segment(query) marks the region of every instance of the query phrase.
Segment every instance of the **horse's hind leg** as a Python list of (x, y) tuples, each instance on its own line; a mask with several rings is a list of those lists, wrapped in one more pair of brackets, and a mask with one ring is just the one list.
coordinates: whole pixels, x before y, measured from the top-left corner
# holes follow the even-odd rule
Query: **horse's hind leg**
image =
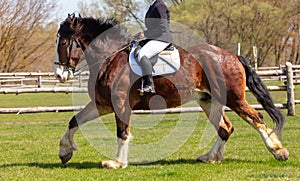
[(283, 161), (288, 159), (289, 154), (286, 148), (283, 148), (283, 147), (275, 132), (266, 125), (263, 120), (263, 116), (253, 108), (244, 100), (239, 100), (233, 105), (235, 106), (228, 106), (232, 109), (242, 118), (259, 132), (267, 148), (273, 155), (277, 160), (281, 160)]
[(203, 162), (221, 162), (223, 158), (223, 155), (225, 151), (225, 145), (226, 143), (233, 131), (233, 126), (228, 118), (225, 114), (223, 108), (225, 107), (219, 103), (216, 99), (212, 98), (213, 99), (199, 100), (199, 105), (200, 105), (212, 124), (213, 124), (215, 128), (218, 132), (218, 137), (215, 143), (211, 149), (205, 154), (198, 157), (196, 161)]
[[(63, 164), (67, 163), (72, 157), (73, 153), (73, 151), (77, 149), (77, 147), (75, 143), (73, 138), (80, 125), (84, 124), (85, 123), (98, 117), (99, 117), (99, 113), (94, 102), (90, 102), (90, 103), (86, 105), (86, 107), (74, 116), (72, 118), (69, 123), (69, 125), (66, 132), (59, 142), (59, 156)], [(100, 110), (105, 112), (105, 109)]]

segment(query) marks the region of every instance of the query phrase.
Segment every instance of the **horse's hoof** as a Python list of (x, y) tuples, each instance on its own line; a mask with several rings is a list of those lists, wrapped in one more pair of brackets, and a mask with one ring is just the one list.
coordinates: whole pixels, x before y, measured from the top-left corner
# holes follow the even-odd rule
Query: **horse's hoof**
[(203, 156), (199, 156), (196, 160), (196, 162), (207, 163), (209, 162), (209, 160), (207, 156), (201, 155)]
[(72, 158), (73, 152), (69, 153), (68, 154), (64, 156), (60, 156), (60, 157), (62, 164), (65, 164)]
[(109, 160), (105, 161), (102, 161), (102, 165), (104, 169), (111, 169), (126, 168), (127, 166), (127, 164), (119, 162), (116, 160)]
[(221, 163), (222, 160), (221, 157), (217, 157), (213, 158), (208, 156), (206, 154), (204, 155), (199, 156), (196, 160), (196, 162), (207, 163)]
[(277, 149), (277, 153), (278, 154), (274, 155), (276, 159), (280, 161), (284, 161), (288, 160), (289, 154), (288, 150), (286, 148), (282, 148), (278, 150)]

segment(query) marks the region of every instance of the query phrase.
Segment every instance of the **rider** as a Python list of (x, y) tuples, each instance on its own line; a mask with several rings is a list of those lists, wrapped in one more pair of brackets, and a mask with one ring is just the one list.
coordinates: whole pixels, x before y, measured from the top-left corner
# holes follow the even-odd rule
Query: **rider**
[(170, 31), (170, 13), (168, 8), (165, 3), (161, 0), (153, 0), (153, 1), (146, 14), (145, 19), (145, 25), (147, 30), (142, 33), (144, 35), (138, 35), (143, 36), (149, 41), (140, 49), (138, 57), (138, 61), (141, 67), (145, 82), (144, 83), (144, 92), (148, 92), (155, 93), (154, 85), (152, 75), (152, 65), (149, 59), (150, 59), (158, 54), (166, 48), (171, 44), (173, 40)]

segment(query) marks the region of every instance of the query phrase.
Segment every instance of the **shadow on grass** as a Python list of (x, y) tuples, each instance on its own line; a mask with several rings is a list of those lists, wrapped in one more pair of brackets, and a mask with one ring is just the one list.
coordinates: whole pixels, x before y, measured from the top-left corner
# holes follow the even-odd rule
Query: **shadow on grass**
[[(99, 168), (103, 168), (100, 162), (70, 162), (64, 165), (60, 163), (43, 163), (35, 162), (31, 162), (29, 163), (20, 163), (4, 164), (0, 165), (0, 168), (17, 167), (33, 167), (49, 169), (58, 168), (67, 168), (84, 169)], [(161, 160), (156, 162), (152, 162), (144, 163), (146, 162), (136, 163), (130, 163), (130, 165), (136, 165), (134, 166), (143, 165), (166, 165), (185, 164), (195, 164), (199, 163), (194, 160), (182, 159), (178, 160)]]
[[(298, 163), (291, 162), (287, 161), (288, 162), (283, 162), (275, 160), (264, 160), (260, 161), (256, 160), (252, 160), (230, 159), (225, 159), (220, 163), (204, 163), (198, 162), (194, 159), (179, 159), (177, 160), (161, 160), (154, 162), (146, 162), (134, 163), (130, 163), (130, 165), (137, 166), (151, 166), (164, 165), (162, 166), (168, 165), (193, 164), (197, 164), (201, 165), (206, 164), (223, 164), (221, 165), (235, 164), (239, 165), (240, 164), (251, 164), (255, 165), (260, 164), (272, 166), (288, 166), (295, 167), (299, 168), (300, 167)], [(17, 167), (27, 166), (28, 167), (34, 167), (47, 169), (60, 168), (64, 169), (65, 168), (83, 169), (100, 168), (98, 169), (103, 168), (100, 162), (71, 162), (64, 165), (60, 163), (44, 163), (33, 162), (29, 163), (18, 163), (6, 164), (0, 165), (0, 168)]]
[(65, 165), (64, 165), (60, 163), (44, 163), (32, 162), (30, 163), (18, 163), (6, 164), (0, 165), (0, 168), (15, 167), (23, 167), (21, 166), (29, 167), (33, 167), (49, 169), (58, 168), (68, 168), (83, 169), (100, 168), (102, 168), (101, 164), (98, 162), (85, 162), (77, 163), (71, 162)]
[(201, 162), (196, 162), (196, 160), (194, 159), (180, 159), (176, 160), (160, 160), (153, 162), (138, 162), (130, 163), (130, 165), (137, 165), (135, 166), (144, 165), (168, 165), (185, 164), (198, 164)]
[(275, 159), (263, 160), (253, 160), (245, 159), (227, 158), (229, 159), (225, 159), (220, 163), (208, 163), (198, 162), (194, 159), (188, 159), (168, 160), (160, 160), (155, 162), (147, 163), (131, 163), (131, 165), (137, 165), (135, 166), (142, 165), (146, 165), (144, 166), (151, 165), (163, 165), (161, 166), (167, 165), (186, 164), (197, 164), (201, 165), (208, 164), (215, 165), (213, 164), (227, 165), (237, 165), (244, 164), (248, 165), (251, 164), (255, 165), (259, 164), (271, 166), (289, 166), (299, 168), (300, 166), (298, 162), (290, 161), (279, 161)]

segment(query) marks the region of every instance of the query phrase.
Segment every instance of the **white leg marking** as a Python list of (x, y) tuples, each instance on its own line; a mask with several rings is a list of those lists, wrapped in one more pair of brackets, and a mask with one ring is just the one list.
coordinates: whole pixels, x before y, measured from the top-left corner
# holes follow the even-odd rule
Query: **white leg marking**
[(222, 140), (218, 135), (218, 137), (215, 143), (211, 149), (205, 154), (198, 157), (197, 160), (198, 161), (207, 163), (208, 162), (214, 163), (217, 162), (221, 162), (223, 160), (223, 156), (225, 151), (225, 147), (226, 141)]
[(221, 125), (225, 124), (224, 120), (223, 119), (224, 108), (226, 108), (221, 104), (214, 98), (212, 97), (211, 101), (199, 101), (199, 105), (201, 106), (203, 110), (206, 114), (210, 121), (214, 126), (217, 131)]
[(110, 160), (104, 161), (102, 162), (102, 166), (107, 169), (113, 169), (122, 168), (126, 168), (128, 165), (128, 157), (129, 143), (133, 137), (132, 136), (130, 133), (128, 137), (126, 140), (121, 140), (123, 139), (118, 138), (118, 151), (115, 159), (114, 160)]
[(220, 125), (225, 124), (223, 119), (224, 107), (223, 105), (219, 103), (216, 99), (212, 98), (212, 102), (211, 111), (209, 115), (209, 118), (212, 124), (215, 126), (215, 127), (217, 131), (220, 127)]
[[(223, 117), (224, 110), (224, 106), (217, 101), (217, 100), (212, 97), (211, 101), (199, 101), (199, 105), (202, 107), (210, 121), (214, 126), (217, 131), (220, 127), (220, 125), (225, 124)], [(211, 149), (205, 154), (200, 156), (195, 160), (202, 162), (213, 162), (211, 163), (217, 162), (221, 162), (225, 151), (225, 147), (226, 141), (222, 140), (218, 135), (218, 137), (215, 143)]]
[(277, 137), (276, 133), (271, 130), (273, 129), (268, 128), (264, 129), (259, 127), (258, 130), (261, 135), (262, 138), (268, 150), (272, 153), (274, 157), (278, 160), (284, 161), (288, 159), (289, 155), (289, 153), (287, 149), (285, 148), (283, 148), (282, 144), (278, 138)]
[(61, 139), (59, 145), (59, 157), (64, 157), (73, 153), (73, 150), (77, 150), (77, 146), (74, 141), (73, 138), (73, 137), (75, 133), (78, 129), (79, 128), (75, 128), (71, 129), (67, 129), (66, 133), (64, 135)]
[(267, 148), (273, 155), (277, 160), (284, 161), (288, 160), (289, 154), (288, 150), (287, 149), (283, 147), (281, 142), (278, 138), (275, 132), (271, 129), (265, 124), (262, 124), (254, 122), (251, 118), (247, 117), (246, 116), (245, 120), (258, 131), (262, 138)]
[[(78, 129), (78, 127), (75, 127), (71, 129), (68, 128), (66, 132), (59, 142), (59, 156), (61, 159), (63, 164), (64, 164), (70, 160), (72, 156), (74, 150), (77, 150), (77, 147), (74, 141), (74, 135), (75, 133)], [(90, 103), (86, 105), (86, 107), (82, 110), (75, 116), (78, 126), (80, 126), (83, 124), (96, 118), (99, 117), (99, 113), (94, 102), (90, 102)], [(101, 116), (112, 111), (109, 109), (105, 109), (105, 107), (104, 106), (102, 111), (101, 109)]]

